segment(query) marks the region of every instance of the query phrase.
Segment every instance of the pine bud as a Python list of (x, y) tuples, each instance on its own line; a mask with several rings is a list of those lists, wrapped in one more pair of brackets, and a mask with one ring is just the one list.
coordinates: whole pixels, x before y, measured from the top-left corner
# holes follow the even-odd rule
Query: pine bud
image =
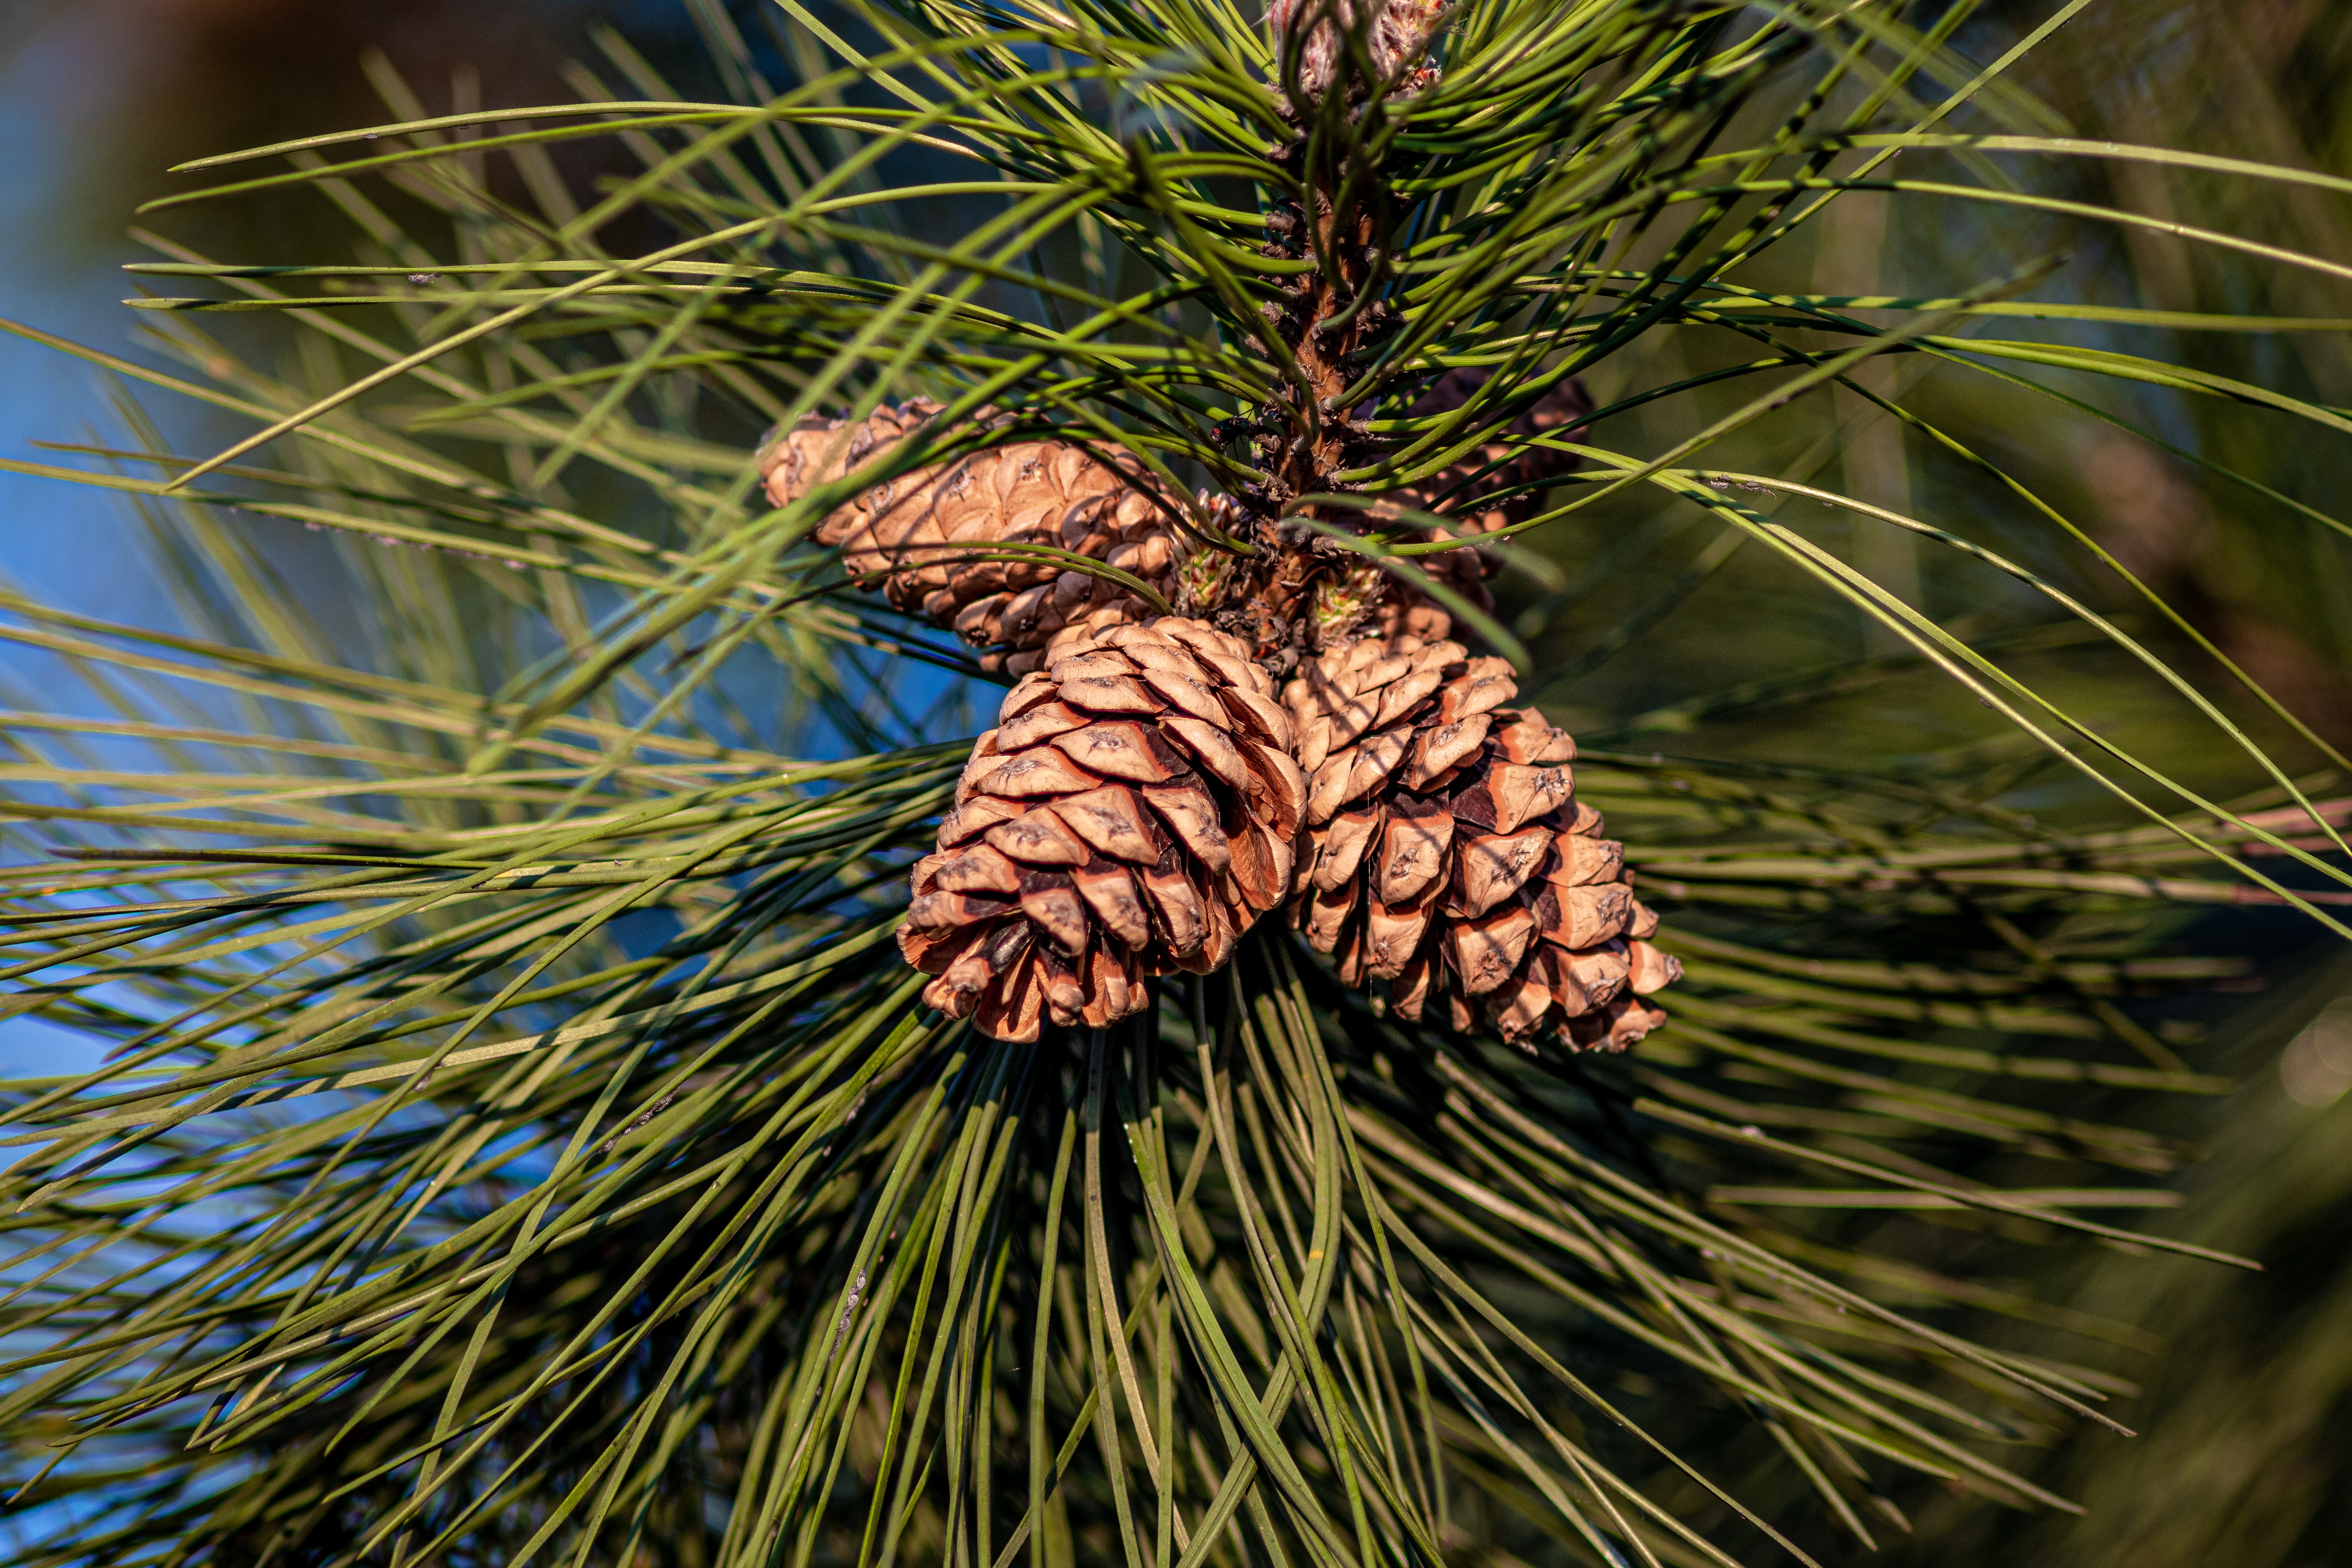
[(1003, 1040), (1035, 1041), (1045, 1022), (1099, 1027), (1150, 1005), (1150, 979), (1174, 970), (1208, 973), (1226, 963), (1240, 935), (1288, 896), (1305, 793), (1288, 717), (1272, 696), (1272, 681), (1236, 639), (1192, 619), (1171, 616), (1055, 640), (1043, 670), (1024, 676), (1003, 700), (999, 727), (980, 738), (931, 855), (914, 868), (914, 901), (898, 938), (909, 963), (937, 978), (923, 991), (927, 1003)]
[[(1391, 90), (1420, 85), (1416, 70), (1451, 16), (1451, 7), (1438, 0), (1270, 0), (1267, 26), (1280, 62), (1295, 61), (1297, 91), (1310, 100), (1321, 97), (1342, 77), (1353, 77), (1347, 97), (1362, 98), (1373, 86)], [(1358, 33), (1376, 79), (1364, 84), (1360, 68), (1351, 68), (1348, 34)]]

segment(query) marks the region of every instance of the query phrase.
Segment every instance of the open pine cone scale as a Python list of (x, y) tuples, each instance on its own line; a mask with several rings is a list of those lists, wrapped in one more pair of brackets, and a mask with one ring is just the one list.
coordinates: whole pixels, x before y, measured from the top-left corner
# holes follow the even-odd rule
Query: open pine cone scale
[(1573, 741), (1532, 709), (1513, 707), (1517, 686), (1504, 660), (1471, 658), (1458, 643), (1402, 637), (1365, 640), (1328, 653), (1304, 668), (1283, 694), (1300, 733), (1300, 764), (1308, 773), (1308, 841), (1300, 857), (1294, 915), (1313, 948), (1334, 955), (1339, 978), (1352, 988), (1384, 980), (1398, 1016), (1416, 1021), (1439, 1000), (1457, 1030), (1485, 1021), (1517, 1044), (1549, 1032), (1570, 1045), (1623, 1049), (1664, 1020), (1645, 997), (1679, 976), (1679, 963), (1649, 942), (1657, 920), (1631, 895), (1620, 845), (1603, 838), (1601, 815), (1573, 798)]
[(1178, 969), (1207, 973), (1226, 963), (1240, 935), (1288, 897), (1307, 795), (1288, 715), (1272, 698), (1272, 682), (1238, 641), (1199, 622), (1172, 616), (1057, 640), (1044, 669), (1024, 676), (1004, 698), (998, 728), (981, 737), (931, 854), (914, 871), (915, 900), (898, 938), (909, 963), (937, 978), (923, 992), (929, 1004), (1009, 1041), (1035, 1040), (1045, 1021), (1101, 1026), (1147, 1006), (1150, 978)]

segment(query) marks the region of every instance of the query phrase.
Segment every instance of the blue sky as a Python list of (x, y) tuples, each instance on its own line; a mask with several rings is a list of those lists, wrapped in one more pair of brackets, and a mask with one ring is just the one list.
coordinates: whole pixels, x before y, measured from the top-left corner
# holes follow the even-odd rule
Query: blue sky
[[(119, 353), (130, 348), (130, 314), (118, 302), (128, 292), (115, 266), (131, 254), (126, 243), (109, 255), (82, 243), (90, 229), (64, 186), (74, 166), (70, 141), (107, 111), (109, 72), (87, 30), (58, 24), (0, 63), (0, 141), (13, 154), (0, 168), (0, 317)], [(156, 579), (147, 569), (125, 511), (103, 495), (68, 484), (0, 472), (0, 578), (16, 590), (121, 619), (168, 623), (171, 612)], [(62, 354), (12, 335), (0, 336), (0, 458), (37, 462), (58, 460), (31, 447), (36, 439), (76, 440), (108, 419), (103, 384), (98, 376)], [(37, 1023), (18, 1020), (0, 1024), (0, 1074), (57, 1072), (94, 1060), (94, 1047), (72, 1035)], [(20, 652), (0, 645), (0, 673), (21, 679), (31, 672)]]

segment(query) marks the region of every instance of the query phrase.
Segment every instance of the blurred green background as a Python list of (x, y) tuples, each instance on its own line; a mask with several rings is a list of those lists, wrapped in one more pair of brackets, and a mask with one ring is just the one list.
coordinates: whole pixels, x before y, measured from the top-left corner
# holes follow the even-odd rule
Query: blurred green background
[[(2196, 1066), (2241, 1079), (2237, 1096), (2183, 1108), (2169, 1131), (2210, 1151), (2165, 1230), (2263, 1259), (2259, 1276), (2125, 1250), (2052, 1250), (2048, 1276), (2018, 1282), (2044, 1300), (2141, 1326), (2144, 1340), (2095, 1351), (2137, 1393), (2117, 1405), (2136, 1440), (2083, 1432), (2044, 1454), (2034, 1479), (2087, 1507), (2079, 1520), (1953, 1498), (1882, 1559), (1918, 1564), (2279, 1568), (2352, 1560), (2352, 962), (2289, 915), (2229, 910), (2183, 926), (2182, 951), (2245, 952), (2264, 961), (2263, 987), (2206, 1002)], [(598, 54), (597, 28), (615, 26), (681, 90), (704, 69), (692, 4), (529, 0), (0, 0), (0, 315), (137, 357), (120, 263), (143, 254), (125, 235), (138, 203), (177, 187), (164, 169), (182, 158), (397, 116), (383, 95), (396, 79), (431, 111), (566, 98), (565, 61)], [(2292, 765), (2318, 778), (2352, 741), (2352, 542), (2294, 511), (2352, 495), (2352, 450), (2252, 404), (2148, 386), (2136, 398), (2044, 376), (2148, 435), (1919, 358), (1886, 358), (1872, 369), (1923, 415), (2016, 430), (2014, 448), (1987, 453), (2069, 517), (2312, 728), (2315, 745), (2248, 701), (2218, 661), (2096, 563), (1858, 398), (1822, 405), (1716, 460), (1817, 481), (1951, 526), (2018, 556), (2155, 645)], [(1504, 607), (1533, 631), (1546, 710), (1593, 744), (2001, 783), (2031, 809), (2059, 816), (2095, 805), (1937, 675), (1898, 656), (1849, 608), (1689, 515), (1597, 509), (1544, 542), (1571, 595), (1552, 614), (1541, 584), (1503, 579)], [(2352, 175), (2352, 0), (2095, 0), (2028, 64), (2021, 81), (2080, 136), (2180, 147)], [(1912, 220), (1899, 203), (1843, 200), (1781, 259), (1790, 289), (1855, 296), (1943, 293), (2053, 251), (2067, 263), (2033, 298), (2331, 322), (2352, 317), (2352, 285), (2146, 230), (2088, 229), (2056, 213), (2036, 229)], [(1789, 509), (1782, 516), (1940, 619), (2016, 650), (2020, 673), (2096, 708), (2116, 736), (2224, 796), (2250, 786), (2242, 770), (2119, 657), (2067, 634), (2022, 590), (1908, 540)], [(171, 626), (180, 612), (157, 539), (91, 489), (0, 479), (0, 571), (16, 589), (125, 620)], [(2050, 192), (2352, 261), (2352, 204), (2335, 196), (2135, 165), (2080, 163)], [(2184, 324), (2158, 342), (2079, 323), (2045, 335), (2159, 356), (2339, 409), (2352, 405), (2352, 338), (2326, 324), (2249, 337)], [(88, 440), (112, 419), (104, 389), (83, 370), (30, 342), (0, 338), (0, 454), (26, 458), (33, 439)], [(309, 197), (172, 214), (173, 237), (215, 257), (275, 261), (332, 255), (344, 228), (325, 203)], [(2053, 6), (1990, 5), (1958, 37), (1963, 54), (1990, 60)], [(1702, 370), (1734, 344), (1677, 341), (1619, 376)], [(1728, 723), (1709, 716), (1714, 694), (1762, 685), (1790, 693)], [(59, 1037), (24, 1030), (0, 1037), (8, 1064), (52, 1063)], [(2167, 444), (2254, 480), (2235, 484), (2165, 449)]]

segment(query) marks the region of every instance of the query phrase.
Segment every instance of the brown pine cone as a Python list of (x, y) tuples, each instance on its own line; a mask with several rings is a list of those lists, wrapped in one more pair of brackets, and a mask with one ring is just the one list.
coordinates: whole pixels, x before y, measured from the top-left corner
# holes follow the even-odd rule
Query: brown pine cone
[(1193, 619), (1171, 616), (1057, 638), (1042, 670), (1024, 676), (1003, 700), (999, 728), (981, 736), (937, 839), (938, 851), (915, 866), (913, 903), (898, 939), (913, 966), (938, 977), (923, 992), (926, 1003), (1002, 1040), (1034, 1041), (1044, 1021), (1100, 1026), (1150, 1005), (1149, 979), (1176, 969), (1206, 973), (1228, 962), (1239, 935), (1288, 896), (1307, 785), (1291, 752), (1293, 730), (1266, 675), (1238, 640)]
[[(1339, 0), (1328, 6), (1320, 0), (1272, 0), (1265, 12), (1268, 32), (1279, 57), (1293, 33), (1303, 33), (1291, 47), (1297, 50), (1296, 87), (1308, 99), (1319, 98), (1344, 76), (1348, 76), (1344, 32), (1358, 27), (1360, 0)], [(1440, 0), (1370, 0), (1371, 16), (1362, 36), (1367, 57), (1382, 86), (1416, 91), (1437, 74), (1428, 68), (1415, 69), (1455, 13)], [(1349, 85), (1350, 98), (1360, 95), (1369, 85), (1352, 79)]]
[(1458, 643), (1408, 637), (1360, 641), (1310, 662), (1283, 693), (1299, 735), (1298, 763), (1308, 777), (1309, 844), (1301, 847), (1292, 915), (1318, 952), (1336, 954), (1339, 978), (1352, 987), (1385, 979), (1397, 1014), (1412, 1021), (1441, 998), (1454, 1028), (1470, 1029), (1480, 1013), (1507, 1040), (1523, 1045), (1547, 1030), (1574, 1047), (1624, 1050), (1666, 1019), (1645, 997), (1680, 976), (1680, 963), (1648, 942), (1657, 919), (1632, 897), (1620, 845), (1602, 838), (1601, 815), (1572, 798), (1573, 741), (1533, 710), (1509, 706), (1518, 689), (1504, 659), (1469, 658)]
[[(1103, 561), (1160, 587), (1174, 564), (1174, 540), (1146, 474), (1105, 464), (1072, 442), (1022, 442), (909, 471), (841, 504), (816, 529), (818, 542), (841, 547), (848, 573), (879, 586), (898, 609), (923, 614), (984, 653), (983, 667), (1021, 673), (1038, 665), (1034, 651), (1069, 626), (1139, 620), (1148, 614), (1144, 603), (1112, 582), (1035, 558), (973, 559), (993, 544), (1047, 545)], [(818, 483), (835, 479), (908, 436), (938, 414), (940, 405), (917, 398), (879, 411), (853, 430), (843, 421), (805, 420), (763, 447), (758, 460), (772, 502), (781, 507)]]

